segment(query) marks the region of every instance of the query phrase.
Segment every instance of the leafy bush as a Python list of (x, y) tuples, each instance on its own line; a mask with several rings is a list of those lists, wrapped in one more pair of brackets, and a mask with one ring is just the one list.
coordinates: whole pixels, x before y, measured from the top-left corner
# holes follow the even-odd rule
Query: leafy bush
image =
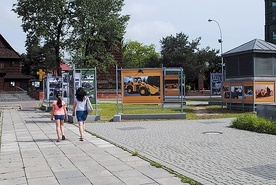
[(239, 117), (235, 120), (232, 123), (230, 127), (244, 130), (252, 131), (260, 133), (264, 133), (276, 135), (276, 123), (274, 120), (262, 118), (246, 114), (244, 115)]
[(187, 92), (191, 90), (191, 86), (189, 85), (187, 85), (185, 86), (186, 90), (185, 88), (186, 92)]

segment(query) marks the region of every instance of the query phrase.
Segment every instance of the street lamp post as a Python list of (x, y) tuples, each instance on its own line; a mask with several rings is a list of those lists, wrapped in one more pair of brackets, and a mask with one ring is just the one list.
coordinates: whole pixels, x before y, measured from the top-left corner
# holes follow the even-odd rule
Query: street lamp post
[(220, 42), (221, 47), (220, 51), (221, 55), (221, 65), (222, 79), (224, 82), (224, 66), (222, 54), (222, 41), (223, 43), (222, 37), (222, 33), (221, 28), (219, 24), (216, 20), (208, 19), (208, 22), (212, 22), (212, 21), (216, 23), (218, 25), (220, 33), (220, 38), (218, 40), (219, 44)]

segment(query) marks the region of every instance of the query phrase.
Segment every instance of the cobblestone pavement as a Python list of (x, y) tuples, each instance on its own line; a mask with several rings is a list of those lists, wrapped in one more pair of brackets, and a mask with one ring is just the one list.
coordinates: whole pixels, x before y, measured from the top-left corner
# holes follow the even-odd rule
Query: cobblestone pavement
[(201, 120), (176, 120), (158, 121), (136, 122), (127, 122), (91, 123), (87, 124), (86, 129), (111, 142), (134, 151), (138, 151), (138, 153), (148, 158), (164, 165), (205, 185), (213, 184), (224, 185), (261, 185), (276, 185), (276, 136), (272, 135), (256, 133), (234, 129), (228, 127), (232, 119), (227, 119)]

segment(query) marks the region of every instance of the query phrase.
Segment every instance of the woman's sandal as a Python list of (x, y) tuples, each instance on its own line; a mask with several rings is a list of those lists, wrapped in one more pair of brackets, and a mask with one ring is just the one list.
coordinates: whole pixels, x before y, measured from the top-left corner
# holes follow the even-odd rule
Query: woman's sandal
[(82, 138), (80, 138), (80, 141), (84, 141), (84, 139)]

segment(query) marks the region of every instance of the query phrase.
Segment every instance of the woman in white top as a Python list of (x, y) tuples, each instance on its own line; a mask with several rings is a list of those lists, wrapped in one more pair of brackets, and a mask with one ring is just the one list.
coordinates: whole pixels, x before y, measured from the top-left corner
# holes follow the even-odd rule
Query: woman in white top
[(76, 96), (74, 100), (73, 111), (72, 116), (74, 116), (76, 115), (78, 121), (80, 136), (80, 141), (84, 141), (84, 137), (85, 123), (86, 120), (88, 115), (86, 105), (86, 97), (87, 93), (85, 91), (81, 86), (80, 88), (78, 88), (76, 92)]

